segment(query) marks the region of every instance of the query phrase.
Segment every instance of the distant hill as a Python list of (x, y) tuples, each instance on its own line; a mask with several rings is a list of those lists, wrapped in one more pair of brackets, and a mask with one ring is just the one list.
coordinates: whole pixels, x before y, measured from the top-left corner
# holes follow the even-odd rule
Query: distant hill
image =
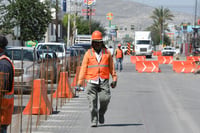
[[(119, 26), (126, 25), (128, 26), (133, 24), (134, 26), (135, 24), (135, 29), (140, 28), (144, 29), (152, 24), (152, 20), (150, 17), (152, 14), (153, 9), (154, 11), (154, 7), (152, 7), (142, 4), (126, 0), (104, 0), (106, 1), (97, 0), (96, 3), (96, 7), (95, 5), (96, 10), (95, 14), (97, 14), (91, 18), (100, 21), (104, 26), (108, 26), (109, 23), (107, 19), (106, 20), (106, 15), (108, 12), (112, 12), (114, 16), (113, 21), (112, 19), (112, 24), (115, 24)], [(184, 13), (172, 12), (174, 15), (175, 16), (173, 21), (167, 22), (169, 23), (180, 24), (183, 22), (189, 23), (187, 22), (193, 23), (193, 18), (195, 17)]]

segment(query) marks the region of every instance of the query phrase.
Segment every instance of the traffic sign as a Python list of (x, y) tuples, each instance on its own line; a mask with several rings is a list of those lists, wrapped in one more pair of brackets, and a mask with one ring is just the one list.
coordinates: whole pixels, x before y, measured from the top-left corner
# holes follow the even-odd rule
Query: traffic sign
[(37, 46), (38, 42), (36, 40), (34, 41), (31, 40), (26, 42), (26, 46), (29, 47)]
[(108, 12), (106, 18), (111, 21), (113, 19), (113, 15), (110, 11), (109, 14)]

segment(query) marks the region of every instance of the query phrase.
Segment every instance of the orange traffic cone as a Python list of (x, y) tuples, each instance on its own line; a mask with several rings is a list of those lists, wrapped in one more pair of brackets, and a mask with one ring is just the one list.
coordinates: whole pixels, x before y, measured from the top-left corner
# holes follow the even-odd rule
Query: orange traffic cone
[(72, 84), (71, 82), (71, 87), (76, 87), (77, 86), (78, 78), (80, 70), (80, 66), (77, 66), (76, 70), (76, 74), (74, 78)]
[(74, 96), (73, 92), (70, 86), (69, 87), (68, 78), (68, 72), (61, 72), (60, 74), (60, 78), (58, 86), (56, 91), (54, 92), (53, 97), (54, 98), (58, 97), (59, 98), (73, 98)]
[[(31, 115), (31, 110), (32, 108), (32, 113), (33, 115), (40, 114), (38, 115), (42, 114), (41, 115), (47, 114), (47, 115), (51, 114), (53, 110), (47, 95), (47, 88), (45, 86), (45, 80), (43, 79), (35, 79), (33, 82), (33, 93), (32, 91), (33, 95), (30, 98), (28, 103), (24, 110), (23, 109), (23, 114), (26, 115)], [(33, 99), (32, 97), (33, 96)]]

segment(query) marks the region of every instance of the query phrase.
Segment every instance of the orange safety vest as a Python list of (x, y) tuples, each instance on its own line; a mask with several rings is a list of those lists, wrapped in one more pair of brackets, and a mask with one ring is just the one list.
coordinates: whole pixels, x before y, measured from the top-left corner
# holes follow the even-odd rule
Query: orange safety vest
[(88, 59), (88, 66), (86, 76), (85, 78), (88, 80), (97, 80), (99, 77), (103, 79), (109, 79), (109, 54), (107, 53), (107, 49), (103, 48), (105, 49), (102, 49), (102, 55), (101, 60), (99, 63), (96, 58), (94, 49), (89, 49), (88, 52), (90, 52)]
[(122, 58), (123, 57), (123, 53), (121, 49), (117, 48), (119, 49), (116, 49), (116, 58)]
[(3, 55), (0, 58), (0, 60), (5, 59), (9, 61), (12, 65), (13, 69), (13, 79), (12, 88), (10, 92), (5, 93), (5, 95), (3, 95), (1, 103), (1, 125), (9, 125), (11, 123), (12, 119), (12, 115), (14, 107), (14, 77), (15, 71), (14, 66), (13, 64), (7, 56)]

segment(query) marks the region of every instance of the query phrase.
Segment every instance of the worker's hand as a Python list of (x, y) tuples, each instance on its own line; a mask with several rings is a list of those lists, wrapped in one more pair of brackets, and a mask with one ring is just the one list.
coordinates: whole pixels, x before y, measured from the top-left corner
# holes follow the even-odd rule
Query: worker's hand
[(117, 81), (114, 81), (109, 85), (113, 88), (115, 88), (117, 84)]
[(80, 91), (80, 89), (81, 85), (79, 83), (75, 88), (76, 91)]
[(85, 89), (83, 86), (82, 88), (80, 84), (78, 84), (75, 88), (76, 91), (84, 91)]

